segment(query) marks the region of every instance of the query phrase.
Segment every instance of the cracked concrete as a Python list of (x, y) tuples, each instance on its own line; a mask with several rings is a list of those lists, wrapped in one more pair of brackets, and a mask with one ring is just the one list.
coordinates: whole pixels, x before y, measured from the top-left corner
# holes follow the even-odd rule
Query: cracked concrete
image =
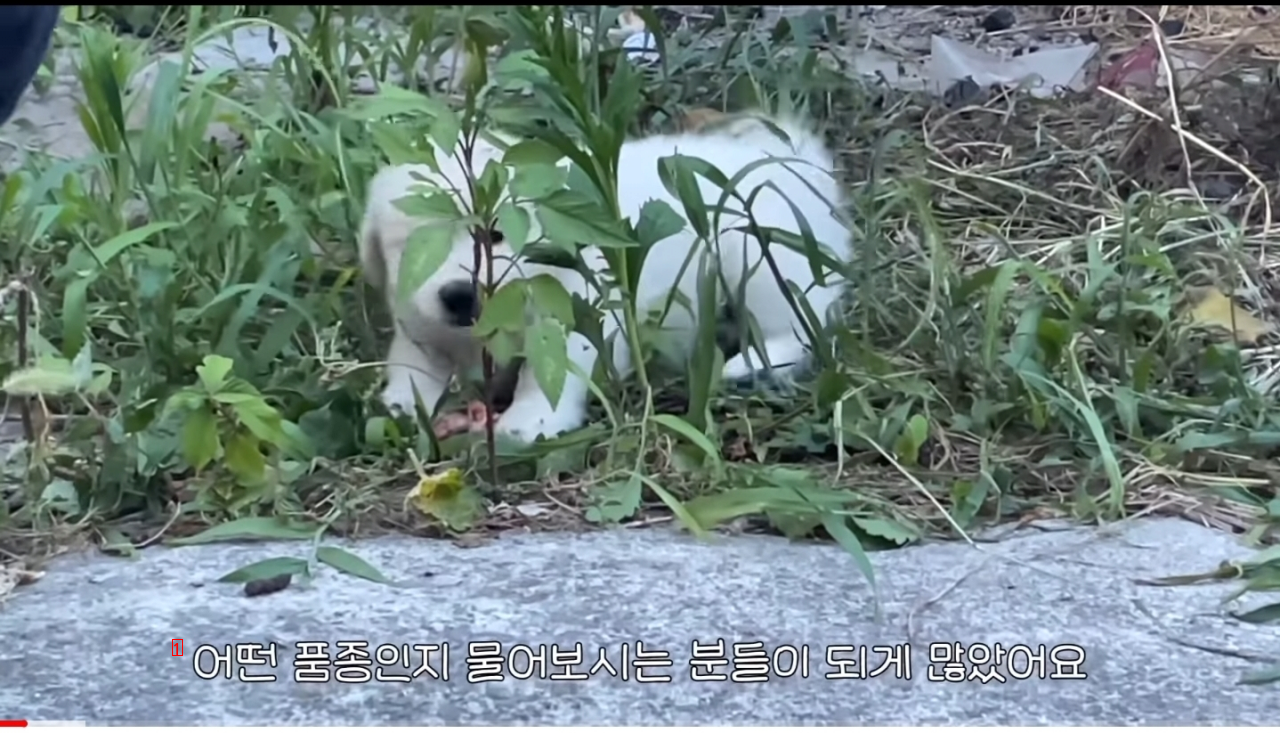
[[(1219, 608), (1230, 586), (1158, 587), (1136, 585), (1134, 579), (1200, 572), (1251, 554), (1231, 537), (1181, 520), (1142, 520), (1109, 530), (1023, 531), (997, 544), (928, 544), (874, 555), (882, 614), (876, 619), (872, 593), (850, 557), (833, 546), (762, 537), (720, 537), (709, 543), (661, 530), (511, 536), (472, 550), (409, 537), (364, 541), (350, 547), (397, 584), (376, 584), (321, 567), (312, 584), (253, 598), (216, 578), (251, 562), (282, 555), (306, 555), (308, 545), (276, 543), (153, 549), (134, 562), (94, 555), (63, 557), (35, 584), (17, 589), (1, 614), (0, 717), (86, 720), (93, 724), (283, 725), (644, 724), (1146, 725), (1273, 724), (1275, 688), (1238, 685), (1240, 676), (1280, 657), (1278, 630), (1237, 622)], [(483, 669), (467, 663), (487, 642), (501, 644), (504, 681), (477, 681)], [(738, 678), (725, 681), (692, 680), (694, 645), (713, 648), (723, 641), (723, 655), (699, 647), (698, 658), (723, 657), (725, 664), (701, 669)], [(308, 641), (327, 643), (313, 681), (295, 656)], [(553, 679), (580, 649), (586, 680)], [(929, 662), (958, 647), (966, 651), (952, 672)], [(642, 667), (641, 652), (665, 654), (671, 667)], [(599, 660), (601, 649), (614, 668), (631, 679), (615, 678)], [(671, 682), (637, 682), (636, 675), (670, 675)], [(767, 681), (749, 682), (751, 669), (770, 670)], [(528, 661), (545, 644), (546, 668)], [(768, 659), (752, 666), (752, 645)], [(989, 651), (1001, 656), (997, 664), (982, 663)], [(272, 674), (276, 681), (245, 681)]]

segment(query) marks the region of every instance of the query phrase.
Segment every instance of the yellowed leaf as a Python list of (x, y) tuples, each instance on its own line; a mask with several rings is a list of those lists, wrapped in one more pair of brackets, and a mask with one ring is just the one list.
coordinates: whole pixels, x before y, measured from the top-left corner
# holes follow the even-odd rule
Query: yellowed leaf
[(1242, 343), (1254, 343), (1265, 334), (1271, 331), (1271, 325), (1253, 315), (1236, 304), (1233, 299), (1215, 288), (1204, 288), (1192, 296), (1199, 298), (1190, 310), (1189, 315), (1192, 322), (1201, 326), (1219, 328), (1235, 335), (1235, 339)]
[(420, 512), (439, 520), (452, 530), (465, 532), (484, 514), (484, 501), (478, 490), (466, 483), (461, 469), (455, 467), (436, 474), (424, 475), (410, 492), (407, 498)]
[(423, 507), (424, 503), (450, 499), (460, 491), (464, 485), (462, 472), (459, 468), (455, 467), (439, 473), (422, 477), (409, 495), (419, 507), (425, 511)]

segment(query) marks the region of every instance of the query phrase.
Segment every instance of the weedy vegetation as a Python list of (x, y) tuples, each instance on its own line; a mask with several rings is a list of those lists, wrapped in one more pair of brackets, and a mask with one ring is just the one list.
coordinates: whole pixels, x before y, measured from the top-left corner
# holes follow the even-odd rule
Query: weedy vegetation
[[(54, 54), (85, 90), (77, 116), (94, 152), (70, 161), (35, 153), (0, 185), (3, 290), (0, 359), (7, 413), (21, 414), (24, 435), (8, 457), (0, 514), (0, 547), (8, 558), (39, 557), (82, 537), (123, 555), (151, 543), (305, 538), (310, 555), (268, 559), (224, 577), (233, 583), (312, 574), (320, 566), (386, 583), (380, 571), (325, 538), (391, 531), (474, 538), (512, 525), (557, 528), (673, 521), (700, 536), (722, 527), (833, 539), (856, 559), (874, 591), (873, 552), (931, 537), (970, 538), (988, 525), (1056, 517), (1097, 523), (1145, 513), (1182, 513), (1269, 545), (1280, 517), (1274, 457), (1280, 438), (1270, 341), (1269, 210), (1192, 196), (1167, 176), (1231, 157), (1190, 151), (1158, 124), (1179, 100), (998, 98), (955, 110), (856, 77), (831, 39), (839, 19), (816, 11), (765, 27), (722, 16), (674, 29), (652, 8), (638, 11), (659, 42), (655, 62), (631, 61), (610, 34), (618, 11), (600, 7), (570, 18), (561, 7), (162, 6), (142, 21), (101, 5), (67, 19)], [(702, 176), (723, 188), (722, 206), (749, 212), (752, 193), (694, 158), (655, 160), (681, 208), (652, 203), (635, 221), (619, 218), (615, 196), (617, 150), (625, 137), (678, 126), (695, 110), (800, 112), (826, 127), (853, 203), (848, 215), (858, 246), (844, 322), (830, 330), (806, 313), (816, 358), (811, 376), (791, 384), (722, 385), (723, 353), (710, 326), (691, 360), (671, 359), (650, 317), (626, 297), (652, 243), (683, 226), (710, 232), (719, 208), (688, 194)], [(361, 284), (354, 242), (367, 181), (384, 162), (432, 163), (427, 139), (467, 156), (478, 135), (498, 127), (524, 136), (499, 165), (471, 171), (472, 211), (439, 194), (405, 198), (404, 210), (447, 214), (484, 249), (494, 228), (525, 255), (574, 267), (581, 244), (604, 246), (621, 302), (585, 303), (548, 278), (520, 281), (486, 270), (479, 331), (491, 357), (450, 399), (472, 398), (505, 362), (525, 358), (552, 400), (565, 384), (565, 337), (573, 329), (598, 342), (601, 315), (621, 317), (645, 366), (623, 384), (604, 365), (592, 376), (598, 412), (588, 428), (525, 448), (497, 443), (489, 431), (435, 440), (424, 404), (415, 419), (390, 417), (375, 399), (389, 323), (382, 301)], [(282, 50), (269, 70), (213, 66), (199, 48), (252, 29)], [(452, 234), (439, 226), (415, 233), (396, 287), (406, 294), (438, 267)], [(1221, 572), (1260, 592), (1280, 589), (1280, 560), (1270, 548), (1249, 566)], [(460, 46), (468, 52), (451, 85), (428, 73)], [(772, 245), (815, 250), (803, 232), (765, 231)], [(1261, 624), (1280, 618), (1274, 602), (1243, 615)], [(702, 257), (689, 259), (708, 284), (716, 281)], [(575, 164), (567, 175), (550, 164), (565, 155)]]

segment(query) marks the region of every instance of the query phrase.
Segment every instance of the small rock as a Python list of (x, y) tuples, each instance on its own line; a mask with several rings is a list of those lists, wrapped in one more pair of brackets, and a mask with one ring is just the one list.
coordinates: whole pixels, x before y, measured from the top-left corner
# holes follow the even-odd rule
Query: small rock
[(1168, 19), (1160, 23), (1160, 28), (1163, 34), (1168, 38), (1175, 38), (1181, 35), (1185, 29), (1185, 25), (1184, 21), (1177, 19)]
[(1196, 183), (1202, 196), (1207, 199), (1228, 200), (1234, 197), (1239, 192), (1239, 187), (1231, 182), (1220, 178), (1210, 178)]
[(524, 517), (531, 518), (543, 515), (549, 511), (545, 506), (541, 506), (534, 504), (522, 504), (514, 507), (516, 511)]
[(986, 32), (991, 33), (1006, 30), (1013, 27), (1016, 23), (1016, 18), (1013, 12), (1006, 8), (1000, 8), (987, 15), (983, 20), (981, 26)]
[(954, 108), (966, 105), (974, 101), (980, 96), (982, 89), (972, 78), (967, 77), (956, 82), (944, 92), (943, 97), (944, 104), (949, 108)]
[(244, 594), (248, 597), (254, 597), (278, 592), (283, 590), (290, 585), (292, 578), (291, 574), (286, 573), (274, 577), (251, 581), (247, 582), (244, 586)]

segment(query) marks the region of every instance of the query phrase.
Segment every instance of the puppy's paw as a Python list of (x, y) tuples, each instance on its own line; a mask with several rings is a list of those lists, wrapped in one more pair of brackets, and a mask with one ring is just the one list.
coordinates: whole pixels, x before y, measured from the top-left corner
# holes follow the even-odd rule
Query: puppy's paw
[(759, 381), (766, 382), (771, 382), (783, 379), (796, 369), (797, 365), (793, 363), (784, 363), (772, 362), (772, 368), (765, 366), (758, 358), (753, 363), (749, 363), (740, 353), (726, 362), (722, 374), (725, 381), (740, 384), (751, 384)]
[(559, 410), (553, 408), (544, 400), (515, 401), (495, 423), (495, 432), (522, 444), (533, 443), (538, 437), (551, 438), (580, 427), (585, 417), (581, 410), (561, 406)]
[(794, 380), (806, 371), (811, 359), (802, 343), (789, 339), (776, 339), (766, 342), (764, 350), (768, 357), (767, 363), (758, 353), (752, 353), (750, 362), (745, 353), (737, 354), (726, 362), (722, 373), (724, 381), (740, 389), (760, 388), (785, 390), (794, 386)]
[(758, 370), (748, 363), (742, 354), (738, 354), (725, 363), (722, 374), (725, 381), (729, 382), (738, 383), (754, 380), (757, 371), (766, 371), (762, 369)]
[(723, 382), (730, 391), (742, 394), (771, 395), (782, 397), (792, 396), (796, 394), (796, 382), (794, 374), (788, 371), (778, 371), (760, 370), (736, 379), (727, 379)]
[(726, 363), (723, 373), (724, 383), (731, 389), (743, 392), (774, 392), (784, 395), (794, 393), (796, 381), (806, 371), (803, 364), (776, 366), (771, 369), (761, 366), (751, 369), (746, 362), (738, 356)]

